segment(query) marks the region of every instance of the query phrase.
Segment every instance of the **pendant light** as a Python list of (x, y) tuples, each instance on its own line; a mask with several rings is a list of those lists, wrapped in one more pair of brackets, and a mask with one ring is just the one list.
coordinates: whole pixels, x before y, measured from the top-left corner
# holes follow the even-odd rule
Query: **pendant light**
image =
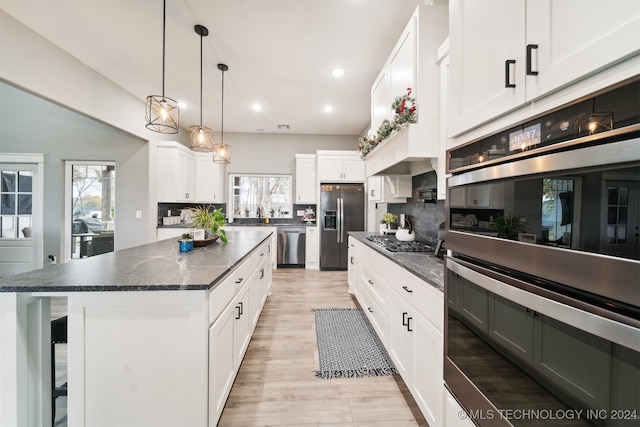
[(201, 25), (196, 25), (194, 28), (195, 32), (200, 36), (200, 125), (190, 127), (191, 132), (189, 136), (190, 149), (194, 151), (205, 152), (211, 152), (213, 149), (212, 144), (213, 131), (209, 128), (202, 126), (202, 119), (203, 109), (202, 105), (203, 69), (203, 37), (208, 36), (208, 29)]
[(223, 164), (229, 164), (231, 155), (231, 147), (224, 144), (224, 75), (227, 70), (228, 72), (228, 66), (221, 63), (217, 65), (218, 69), (222, 72), (222, 88), (221, 97), (222, 101), (221, 106), (221, 129), (220, 136), (221, 140), (220, 144), (215, 144), (213, 147), (213, 162)]
[(162, 95), (151, 95), (146, 98), (146, 127), (150, 130), (160, 133), (167, 134), (174, 134), (179, 132), (179, 108), (176, 101), (164, 96), (165, 62), (165, 42), (166, 20), (166, 0), (163, 0), (163, 36), (162, 40), (163, 45), (162, 64)]

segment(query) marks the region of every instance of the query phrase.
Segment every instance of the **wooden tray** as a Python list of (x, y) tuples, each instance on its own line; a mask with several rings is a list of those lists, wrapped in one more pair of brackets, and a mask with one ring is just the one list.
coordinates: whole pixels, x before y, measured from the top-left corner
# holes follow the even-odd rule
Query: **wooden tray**
[(216, 241), (218, 240), (219, 236), (220, 235), (217, 235), (213, 237), (214, 238), (199, 240), (194, 240), (194, 247), (203, 247), (215, 242)]

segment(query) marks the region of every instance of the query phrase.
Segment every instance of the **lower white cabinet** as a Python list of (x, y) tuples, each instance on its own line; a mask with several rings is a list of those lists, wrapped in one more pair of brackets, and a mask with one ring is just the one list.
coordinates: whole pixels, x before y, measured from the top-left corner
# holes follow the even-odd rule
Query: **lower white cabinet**
[[(269, 243), (265, 242), (258, 250), (210, 293), (209, 300), (209, 319), (211, 323), (209, 329), (209, 374), (208, 378), (209, 398), (209, 426), (216, 426), (235, 379), (270, 290), (272, 273), (268, 251)], [(221, 313), (217, 307), (224, 307)]]
[(359, 245), (353, 237), (349, 236), (348, 241), (348, 289), (349, 293), (353, 294), (358, 295), (358, 290), (356, 286), (358, 266), (358, 249), (357, 249)]
[(319, 269), (319, 234), (318, 227), (310, 226), (306, 228), (305, 258), (305, 268), (310, 269)]
[(442, 292), (354, 238), (350, 237), (348, 275), (350, 282), (354, 282), (355, 293), (360, 304), (390, 355), (395, 365), (429, 425), (436, 426), (444, 425), (444, 397), (443, 362), (444, 340), (443, 336), (444, 312), (444, 296)]

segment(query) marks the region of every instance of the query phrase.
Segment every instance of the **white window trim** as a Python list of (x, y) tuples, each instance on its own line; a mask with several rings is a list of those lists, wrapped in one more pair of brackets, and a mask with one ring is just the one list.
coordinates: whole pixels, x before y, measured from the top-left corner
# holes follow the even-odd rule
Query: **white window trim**
[(294, 218), (293, 214), (293, 210), (295, 203), (293, 199), (293, 175), (289, 174), (285, 174), (251, 173), (234, 173), (232, 174), (228, 174), (228, 196), (227, 211), (226, 213), (228, 222), (230, 223), (234, 221), (233, 203), (233, 197), (234, 181), (235, 177), (265, 177), (286, 178), (290, 178), (289, 195), (291, 214), (291, 218)]

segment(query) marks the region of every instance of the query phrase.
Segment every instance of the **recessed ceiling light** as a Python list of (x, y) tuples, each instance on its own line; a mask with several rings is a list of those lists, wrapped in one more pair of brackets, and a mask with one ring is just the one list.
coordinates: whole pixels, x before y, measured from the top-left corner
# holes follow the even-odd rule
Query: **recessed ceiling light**
[(328, 106), (323, 107), (323, 111), (326, 113), (330, 113), (334, 111), (334, 108), (333, 107), (328, 105)]
[(345, 74), (345, 70), (341, 68), (335, 68), (331, 70), (331, 74), (335, 77), (340, 77)]
[(252, 103), (254, 104), (251, 104), (250, 108), (255, 111), (259, 111), (263, 109), (262, 105), (261, 105), (257, 103)]

